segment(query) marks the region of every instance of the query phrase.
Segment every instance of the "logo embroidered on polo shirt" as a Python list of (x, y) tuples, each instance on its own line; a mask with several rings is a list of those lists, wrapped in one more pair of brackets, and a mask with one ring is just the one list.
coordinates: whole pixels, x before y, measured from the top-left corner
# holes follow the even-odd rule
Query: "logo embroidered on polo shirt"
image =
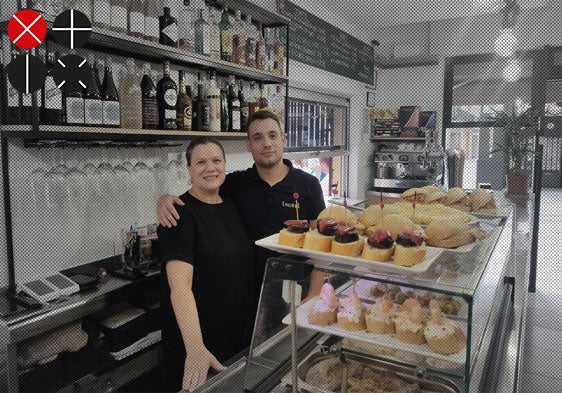
[(293, 202), (288, 202), (282, 201), (282, 202), (281, 206), (284, 207), (295, 208), (295, 203)]

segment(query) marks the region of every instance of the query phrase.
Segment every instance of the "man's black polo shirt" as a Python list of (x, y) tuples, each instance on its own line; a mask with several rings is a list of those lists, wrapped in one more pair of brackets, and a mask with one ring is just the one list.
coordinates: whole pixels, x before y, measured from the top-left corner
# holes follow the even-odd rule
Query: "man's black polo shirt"
[[(228, 175), (220, 190), (221, 194), (230, 197), (235, 203), (248, 231), (249, 237), (253, 241), (269, 236), (280, 231), (284, 226), (283, 222), (289, 219), (296, 219), (295, 200), (293, 196), (295, 192), (299, 194), (299, 219), (315, 220), (320, 212), (325, 208), (325, 204), (320, 184), (317, 178), (299, 169), (294, 168), (289, 160), (283, 159), (284, 164), (289, 166), (289, 172), (283, 180), (272, 186), (260, 178), (255, 166), (244, 171), (235, 172)], [(257, 278), (261, 284), (266, 259), (277, 254), (259, 247), (255, 247), (256, 251), (256, 260), (258, 273)]]

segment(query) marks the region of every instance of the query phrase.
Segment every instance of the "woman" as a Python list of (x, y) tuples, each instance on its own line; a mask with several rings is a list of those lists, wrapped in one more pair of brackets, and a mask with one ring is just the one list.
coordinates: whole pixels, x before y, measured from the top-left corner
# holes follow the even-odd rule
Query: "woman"
[(225, 178), (225, 153), (219, 142), (206, 136), (192, 140), (186, 151), (187, 167), (192, 183), (191, 188), (180, 197), (186, 205), (180, 207), (182, 216), (186, 215), (188, 219), (179, 221), (177, 226), (170, 229), (160, 226), (158, 230), (162, 268), (162, 292), (161, 300), (164, 385), (167, 391), (193, 390), (205, 381), (209, 367), (221, 372), (225, 368), (221, 363), (235, 355), (249, 345), (251, 337), (252, 319), (253, 258), (252, 245), (233, 202), (219, 195), (219, 189)]

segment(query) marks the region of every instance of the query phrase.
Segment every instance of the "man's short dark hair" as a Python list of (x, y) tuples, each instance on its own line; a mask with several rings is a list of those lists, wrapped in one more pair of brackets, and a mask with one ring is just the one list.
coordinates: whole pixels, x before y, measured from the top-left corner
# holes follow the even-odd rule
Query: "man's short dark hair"
[(200, 145), (210, 144), (214, 144), (218, 146), (222, 151), (223, 159), (225, 159), (225, 152), (223, 147), (217, 139), (210, 137), (205, 136), (201, 136), (194, 139), (190, 142), (186, 150), (186, 155), (187, 165), (190, 166), (191, 162), (191, 158), (194, 148)]
[(279, 117), (275, 112), (265, 109), (260, 110), (256, 111), (248, 118), (248, 122), (247, 125), (249, 131), (250, 126), (254, 121), (259, 120), (273, 119), (278, 125), (282, 133), (283, 132), (285, 131), (282, 129)]

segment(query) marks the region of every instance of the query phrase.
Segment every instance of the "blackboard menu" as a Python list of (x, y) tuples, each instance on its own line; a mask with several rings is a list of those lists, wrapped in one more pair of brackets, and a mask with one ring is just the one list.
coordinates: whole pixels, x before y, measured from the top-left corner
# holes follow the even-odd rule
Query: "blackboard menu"
[(284, 15), (291, 19), (289, 30), (289, 58), (318, 68), (351, 78), (370, 85), (374, 85), (374, 52), (373, 47), (350, 35), (292, 3), (286, 2)]

